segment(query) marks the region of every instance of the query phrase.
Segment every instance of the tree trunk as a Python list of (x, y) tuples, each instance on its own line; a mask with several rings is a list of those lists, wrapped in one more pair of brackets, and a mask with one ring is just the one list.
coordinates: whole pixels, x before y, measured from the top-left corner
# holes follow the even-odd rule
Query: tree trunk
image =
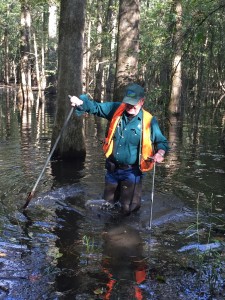
[(173, 115), (174, 114), (175, 114), (179, 115), (181, 111), (181, 100), (182, 78), (182, 70), (181, 66), (182, 52), (182, 8), (181, 1), (179, 0), (174, 0), (176, 19), (176, 30), (174, 38), (175, 46), (174, 52), (174, 56), (172, 68), (172, 79), (171, 96), (169, 106), (169, 113)]
[(89, 93), (90, 74), (90, 54), (91, 36), (91, 27), (92, 25), (91, 18), (87, 18), (89, 19), (86, 19), (86, 26), (85, 24), (86, 29), (86, 31), (85, 29), (86, 34), (85, 38), (86, 42), (84, 46), (83, 65), (83, 92), (85, 93)]
[(30, 39), (31, 35), (30, 32), (31, 24), (31, 20), (30, 7), (26, 0), (25, 1), (21, 1), (21, 42), (20, 51), (21, 55), (20, 68), (20, 77), (21, 75), (20, 82), (20, 88), (18, 92), (18, 98), (22, 103), (24, 107), (30, 108), (31, 104), (31, 101), (33, 101), (33, 94), (31, 84), (31, 72), (30, 49)]
[[(5, 26), (4, 37), (4, 42), (5, 54), (4, 58), (5, 60), (5, 64), (4, 81), (7, 86), (9, 83), (9, 47), (8, 30), (8, 25)], [(9, 4), (7, 4), (7, 17), (8, 19), (9, 11)]]
[(38, 49), (37, 45), (36, 36), (34, 32), (33, 35), (34, 43), (34, 47), (35, 63), (36, 79), (37, 83), (38, 95), (38, 100), (37, 100), (39, 103), (39, 99), (41, 98), (41, 89), (40, 78), (39, 61)]
[(114, 94), (114, 101), (118, 101), (123, 98), (124, 86), (133, 81), (137, 81), (138, 65), (139, 38), (139, 22), (140, 16), (139, 5), (139, 0), (120, 0), (119, 15), (118, 33), (117, 52), (117, 62)]
[(224, 112), (222, 119), (222, 126), (221, 139), (221, 143), (224, 151), (225, 153), (225, 114)]
[(114, 70), (115, 68), (114, 64), (115, 66), (116, 50), (115, 52), (116, 46), (117, 24), (117, 19), (115, 14), (112, 9), (113, 6), (115, 1), (113, 0), (109, 0), (108, 7), (108, 12), (107, 19), (109, 23), (110, 21), (110, 26), (108, 32), (111, 32), (110, 49), (109, 51), (110, 55), (109, 57), (110, 61), (108, 69), (108, 75), (106, 83), (106, 94), (105, 99), (106, 97), (107, 101), (111, 101), (113, 89), (114, 89), (115, 74)]
[(48, 59), (47, 68), (48, 72), (47, 77), (47, 89), (48, 93), (52, 94), (56, 94), (57, 76), (56, 72), (57, 68), (57, 42), (58, 44), (57, 35), (57, 7), (53, 2), (50, 6), (49, 4), (47, 20), (45, 21), (48, 21), (48, 39), (47, 48), (48, 46), (47, 53)]
[[(55, 123), (52, 138), (52, 146), (57, 138), (67, 116), (71, 108), (68, 95), (74, 95), (79, 96), (82, 91), (82, 85), (83, 39), (84, 23), (85, 19), (84, 15), (86, 2), (83, 0), (61, 0), (60, 20), (59, 27), (59, 41), (58, 54), (59, 52), (58, 61), (59, 61), (58, 74), (57, 106)], [(79, 158), (84, 158), (86, 153), (83, 129), (83, 121), (82, 117), (77, 117), (74, 113), (66, 129), (55, 150), (54, 155), (64, 159)]]
[(103, 10), (103, 4), (102, 0), (98, 0), (97, 3), (97, 42), (96, 61), (96, 81), (94, 93), (94, 99), (99, 102), (101, 102), (102, 87), (103, 67), (103, 52), (102, 50), (104, 46), (103, 45), (104, 41), (102, 40), (103, 22), (102, 12)]
[(44, 10), (42, 14), (42, 25), (41, 42), (41, 59), (40, 78), (40, 82), (42, 93), (42, 98), (44, 93), (43, 91), (45, 91), (47, 83), (46, 74), (46, 53), (48, 48), (47, 46), (48, 28), (48, 22), (49, 16), (47, 12), (46, 12), (48, 8), (48, 4), (45, 4), (44, 6)]

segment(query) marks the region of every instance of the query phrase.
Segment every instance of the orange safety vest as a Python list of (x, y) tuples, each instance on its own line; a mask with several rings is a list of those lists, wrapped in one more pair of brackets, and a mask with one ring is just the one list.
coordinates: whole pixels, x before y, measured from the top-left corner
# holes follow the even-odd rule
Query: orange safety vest
[[(140, 140), (139, 162), (139, 167), (142, 172), (145, 172), (151, 170), (153, 166), (153, 162), (148, 159), (153, 156), (153, 148), (152, 143), (150, 138), (151, 134), (151, 121), (153, 116), (150, 113), (143, 109), (142, 131), (141, 142)], [(118, 123), (126, 107), (126, 103), (122, 103), (118, 108), (114, 114), (110, 123), (108, 133), (103, 145), (103, 150), (107, 158), (112, 154), (113, 148), (113, 137)]]

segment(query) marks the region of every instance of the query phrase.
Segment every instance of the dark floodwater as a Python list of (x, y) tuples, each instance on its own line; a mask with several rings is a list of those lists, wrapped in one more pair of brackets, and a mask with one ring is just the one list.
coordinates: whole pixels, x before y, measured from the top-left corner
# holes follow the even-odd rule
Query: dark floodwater
[(156, 167), (153, 213), (153, 228), (151, 232), (147, 229), (150, 211), (152, 174), (147, 174), (144, 180), (142, 209), (138, 214), (122, 219), (116, 215), (85, 209), (85, 201), (101, 199), (104, 183), (104, 161), (100, 141), (104, 133), (105, 125), (104, 121), (90, 117), (84, 117), (87, 146), (87, 156), (85, 162), (69, 162), (51, 161), (24, 216), (21, 209), (34, 185), (46, 161), (49, 151), (54, 115), (54, 99), (48, 99), (40, 110), (33, 108), (31, 113), (23, 114), (17, 109), (15, 95), (12, 89), (7, 92), (2, 89), (0, 93), (0, 282), (0, 299), (149, 299), (224, 299), (224, 243), (225, 155), (219, 143), (220, 130), (220, 114), (212, 123), (202, 115), (198, 126), (194, 126), (192, 120), (193, 114), (187, 117), (181, 130), (174, 130), (172, 119), (166, 134), (170, 140), (171, 150), (164, 163)]

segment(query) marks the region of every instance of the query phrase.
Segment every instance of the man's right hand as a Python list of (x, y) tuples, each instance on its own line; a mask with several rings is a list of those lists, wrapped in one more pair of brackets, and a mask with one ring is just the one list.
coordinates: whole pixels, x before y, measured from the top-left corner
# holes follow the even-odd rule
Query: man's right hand
[(72, 96), (70, 99), (71, 103), (71, 105), (75, 107), (76, 106), (81, 106), (83, 103), (83, 101), (77, 97), (76, 96)]

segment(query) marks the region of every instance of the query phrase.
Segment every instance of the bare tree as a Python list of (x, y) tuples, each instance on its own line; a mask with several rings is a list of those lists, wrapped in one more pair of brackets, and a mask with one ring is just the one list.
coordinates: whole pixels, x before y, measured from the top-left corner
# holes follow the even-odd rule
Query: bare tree
[(181, 102), (182, 74), (181, 62), (182, 54), (182, 8), (181, 1), (179, 0), (174, 0), (175, 11), (176, 17), (176, 29), (174, 39), (174, 55), (172, 69), (172, 77), (171, 96), (169, 106), (169, 112), (172, 114), (180, 114), (181, 110)]

